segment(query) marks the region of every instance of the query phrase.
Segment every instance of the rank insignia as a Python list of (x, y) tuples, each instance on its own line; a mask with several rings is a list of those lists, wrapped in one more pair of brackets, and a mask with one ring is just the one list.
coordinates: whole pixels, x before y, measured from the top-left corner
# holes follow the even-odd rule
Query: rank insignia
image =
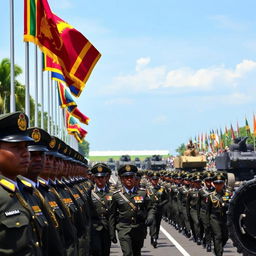
[(18, 121), (17, 120), (18, 127), (21, 131), (25, 131), (27, 128), (27, 122), (24, 114), (21, 113), (19, 116)]
[(39, 142), (41, 139), (41, 134), (39, 130), (38, 129), (34, 129), (31, 136), (34, 140), (35, 142)]
[(131, 171), (131, 166), (130, 165), (126, 165), (125, 168), (125, 169), (127, 172)]

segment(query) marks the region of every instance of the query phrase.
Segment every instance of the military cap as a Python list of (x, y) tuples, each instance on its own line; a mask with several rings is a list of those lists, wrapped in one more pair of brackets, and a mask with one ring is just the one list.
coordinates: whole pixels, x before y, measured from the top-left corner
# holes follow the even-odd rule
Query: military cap
[(197, 174), (195, 176), (194, 174), (193, 181), (196, 182), (201, 182), (202, 180), (202, 176)]
[(222, 175), (222, 173), (219, 173), (213, 177), (213, 183), (221, 183), (225, 182), (225, 177), (226, 176)]
[(106, 165), (102, 163), (98, 163), (100, 164), (95, 164), (91, 169), (92, 174), (96, 177), (103, 177), (108, 175), (109, 171), (109, 167)]
[(48, 149), (49, 151), (45, 153), (48, 155), (52, 155), (58, 158), (63, 158), (63, 155), (58, 152), (58, 150), (59, 150), (61, 146), (60, 144), (61, 140), (57, 137), (53, 136), (51, 136), (51, 139), (48, 145)]
[(44, 130), (40, 128), (34, 127), (28, 129), (28, 135), (35, 141), (29, 142), (28, 149), (30, 151), (41, 151), (45, 152), (49, 151), (47, 147), (51, 139), (51, 136)]
[(160, 175), (159, 172), (155, 171), (156, 172), (152, 172), (150, 175), (150, 178), (153, 179), (159, 179)]
[(121, 166), (118, 170), (118, 175), (121, 176), (133, 176), (137, 174), (138, 170), (138, 168), (134, 165), (130, 165), (129, 164)]
[(16, 113), (11, 113), (0, 115), (0, 141), (7, 142), (26, 142), (33, 141), (33, 139), (32, 138), (28, 136), (27, 130), (28, 124), (28, 118), (26, 114), (22, 112), (14, 112)]
[(203, 176), (203, 180), (210, 180), (208, 181), (213, 180), (213, 178), (214, 174), (211, 172), (205, 172)]

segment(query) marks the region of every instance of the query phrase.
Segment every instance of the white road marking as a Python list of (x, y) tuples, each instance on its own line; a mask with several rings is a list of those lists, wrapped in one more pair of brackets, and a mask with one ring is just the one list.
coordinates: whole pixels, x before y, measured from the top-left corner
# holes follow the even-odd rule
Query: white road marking
[(190, 255), (176, 240), (161, 226), (160, 225), (160, 230), (174, 245), (181, 253), (184, 256), (190, 256)]

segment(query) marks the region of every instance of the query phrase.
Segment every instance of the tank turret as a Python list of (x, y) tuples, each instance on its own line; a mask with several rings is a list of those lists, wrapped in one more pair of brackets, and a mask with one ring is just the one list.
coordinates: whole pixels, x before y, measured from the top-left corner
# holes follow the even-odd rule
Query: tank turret
[(167, 165), (166, 161), (162, 159), (162, 156), (158, 155), (152, 155), (148, 161), (147, 160), (147, 165), (146, 169), (153, 170), (165, 170)]

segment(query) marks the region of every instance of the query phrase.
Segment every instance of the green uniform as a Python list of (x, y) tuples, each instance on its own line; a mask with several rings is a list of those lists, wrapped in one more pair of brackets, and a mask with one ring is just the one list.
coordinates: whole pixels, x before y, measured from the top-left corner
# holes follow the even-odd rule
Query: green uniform
[(152, 224), (151, 226), (150, 224), (150, 235), (152, 239), (158, 239), (160, 227), (162, 216), (163, 211), (163, 207), (168, 201), (167, 194), (164, 187), (157, 185), (157, 186), (148, 188), (147, 191), (148, 196), (151, 198), (156, 209), (156, 212), (154, 220)]
[(30, 206), (28, 205), (16, 186), (14, 182), (0, 175), (0, 219), (0, 255), (35, 256), (39, 255), (43, 255), (42, 248), (42, 242), (40, 239), (38, 227), (36, 222), (34, 213)]
[(112, 199), (112, 194), (107, 187), (101, 191), (94, 188), (91, 193), (91, 206), (92, 230), (91, 234), (92, 238), (92, 255), (97, 256), (108, 256), (110, 253), (110, 249), (111, 243), (109, 225), (110, 208), (110, 204)]
[(124, 189), (116, 191), (113, 195), (111, 205), (110, 225), (111, 241), (115, 236), (115, 231), (117, 230), (120, 243), (122, 251), (124, 256), (140, 256), (144, 241), (144, 237), (142, 234), (145, 230), (145, 221), (150, 219), (152, 224), (155, 213), (152, 203), (150, 199), (147, 195), (145, 190), (139, 189), (135, 189), (131, 194), (127, 193)]
[(230, 199), (230, 193), (225, 191), (226, 190), (222, 190), (219, 194), (215, 191), (209, 196), (210, 198), (210, 204), (209, 208), (210, 216), (210, 224), (212, 231), (214, 246), (214, 251), (216, 255), (216, 256), (220, 256), (223, 255), (223, 248), (225, 245), (228, 239), (227, 219), (226, 212), (228, 207), (228, 203)]
[(179, 214), (178, 209), (178, 198), (179, 186), (177, 184), (173, 184), (171, 187), (170, 195), (171, 199), (171, 211), (172, 221), (174, 222), (176, 229), (178, 229), (180, 224)]
[(187, 201), (187, 206), (186, 206), (188, 217), (190, 222), (191, 228), (194, 238), (194, 240), (198, 242), (198, 244), (200, 243), (199, 240), (201, 240), (200, 237), (201, 232), (199, 223), (198, 208), (197, 209), (198, 205), (199, 191), (200, 190), (193, 188), (189, 190)]
[(209, 195), (213, 192), (213, 188), (201, 188), (199, 192), (198, 209), (198, 213), (199, 219), (203, 227), (204, 236), (205, 244), (209, 249), (210, 251), (211, 243), (211, 239), (212, 233), (211, 235), (210, 218), (210, 214), (209, 210), (210, 200)]

